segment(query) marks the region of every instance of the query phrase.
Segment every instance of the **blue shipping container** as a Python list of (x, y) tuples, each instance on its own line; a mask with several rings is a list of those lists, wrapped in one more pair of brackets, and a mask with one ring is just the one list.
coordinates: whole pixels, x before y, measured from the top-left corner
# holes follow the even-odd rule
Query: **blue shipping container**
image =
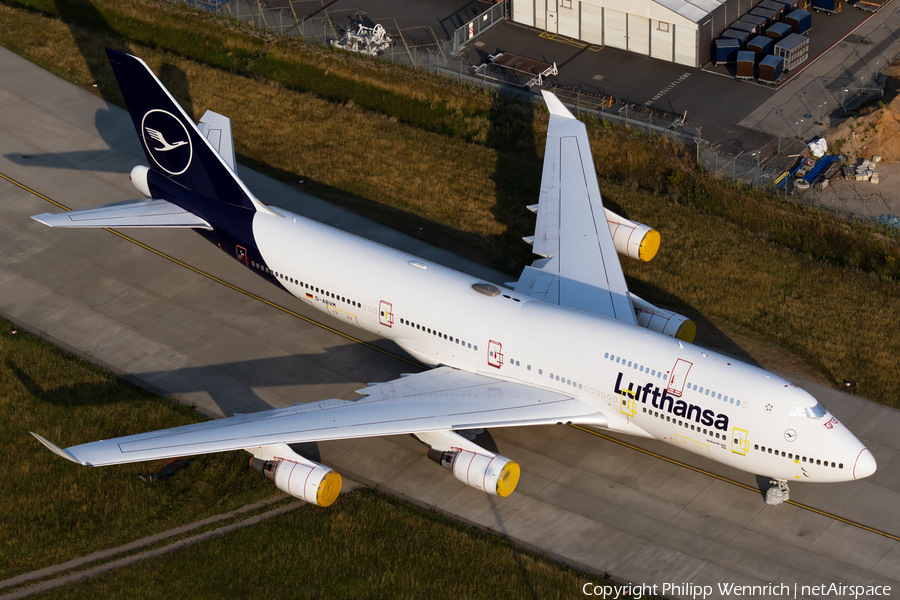
[(713, 62), (716, 67), (722, 64), (728, 64), (736, 62), (738, 52), (742, 49), (740, 40), (734, 39), (717, 39), (713, 41), (712, 56)]
[(773, 53), (775, 42), (775, 40), (766, 36), (757, 36), (749, 41), (747, 45), (747, 50), (755, 53), (758, 61), (764, 56)]
[(739, 41), (742, 49), (751, 35), (747, 32), (734, 29), (728, 29), (721, 34), (720, 38), (731, 39), (735, 39)]
[(792, 26), (786, 23), (775, 23), (768, 28), (765, 35), (775, 40), (776, 42), (785, 37), (793, 32)]
[(800, 34), (805, 34), (810, 31), (812, 14), (804, 10), (797, 10), (792, 12), (785, 17), (785, 23), (792, 25), (793, 33)]
[(762, 60), (759, 65), (759, 81), (763, 83), (770, 83), (774, 84), (781, 76), (784, 70), (784, 59), (781, 57), (769, 55)]

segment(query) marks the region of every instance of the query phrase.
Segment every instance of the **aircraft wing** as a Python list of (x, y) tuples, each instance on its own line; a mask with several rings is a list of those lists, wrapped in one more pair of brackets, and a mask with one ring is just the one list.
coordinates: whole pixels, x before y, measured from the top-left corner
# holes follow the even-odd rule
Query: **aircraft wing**
[(160, 199), (136, 199), (85, 209), (56, 214), (44, 213), (31, 218), (51, 227), (66, 228), (197, 228), (212, 230), (208, 222), (170, 202)]
[(544, 257), (525, 269), (515, 287), (516, 291), (547, 302), (636, 324), (635, 315), (602, 202), (585, 126), (573, 116), (553, 93), (542, 92), (550, 114), (535, 234), (532, 241), (534, 253)]
[(63, 450), (38, 435), (33, 434), (52, 451), (69, 460), (88, 466), (102, 466), (250, 448), (269, 445), (450, 430), (549, 424), (572, 422), (600, 426), (607, 425), (607, 417), (587, 404), (569, 396), (520, 384), (503, 381), (446, 367), (442, 367), (359, 390), (367, 396), (356, 401), (330, 400), (293, 406), (75, 446)]

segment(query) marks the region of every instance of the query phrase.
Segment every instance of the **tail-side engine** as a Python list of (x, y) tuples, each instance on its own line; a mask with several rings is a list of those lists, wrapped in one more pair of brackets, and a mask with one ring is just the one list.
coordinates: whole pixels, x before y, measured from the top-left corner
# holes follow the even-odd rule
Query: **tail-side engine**
[(478, 490), (502, 497), (508, 496), (514, 491), (520, 477), (520, 468), (518, 464), (507, 458), (489, 451), (451, 431), (439, 431), (441, 432), (419, 433), (415, 434), (418, 439), (429, 446), (426, 455), (430, 459), (451, 471), (456, 479)]

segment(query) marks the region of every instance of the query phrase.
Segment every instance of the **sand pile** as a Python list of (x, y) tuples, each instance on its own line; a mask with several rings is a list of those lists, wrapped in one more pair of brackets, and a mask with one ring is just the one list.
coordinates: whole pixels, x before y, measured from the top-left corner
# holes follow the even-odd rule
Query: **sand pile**
[(836, 151), (836, 145), (843, 141), (839, 151), (852, 160), (859, 158), (870, 158), (875, 155), (881, 156), (883, 162), (892, 163), (900, 162), (900, 96), (892, 89), (900, 78), (900, 67), (894, 71), (889, 82), (887, 96), (894, 98), (886, 105), (876, 104), (862, 111), (859, 118), (849, 118), (840, 125), (835, 133), (828, 136), (829, 145)]

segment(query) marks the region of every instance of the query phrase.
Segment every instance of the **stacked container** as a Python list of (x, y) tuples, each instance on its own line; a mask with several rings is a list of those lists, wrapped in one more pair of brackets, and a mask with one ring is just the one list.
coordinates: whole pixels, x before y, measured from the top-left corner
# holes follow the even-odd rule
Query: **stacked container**
[(775, 44), (774, 48), (776, 56), (784, 58), (784, 71), (790, 71), (798, 66), (807, 60), (809, 51), (809, 37), (794, 33)]

